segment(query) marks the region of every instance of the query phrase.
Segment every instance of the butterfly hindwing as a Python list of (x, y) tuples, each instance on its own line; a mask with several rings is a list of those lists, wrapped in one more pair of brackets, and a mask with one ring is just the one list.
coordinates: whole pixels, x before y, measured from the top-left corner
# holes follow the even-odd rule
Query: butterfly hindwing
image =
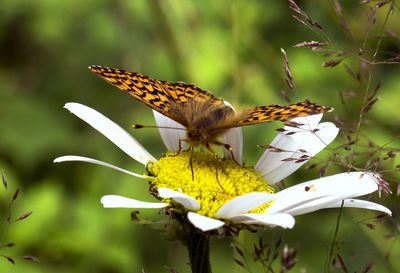
[(218, 105), (223, 104), (223, 100), (216, 97), (209, 92), (201, 89), (193, 84), (187, 84), (182, 82), (174, 83), (166, 81), (159, 81), (165, 89), (165, 92), (168, 92), (169, 94), (175, 102), (180, 103), (186, 102), (190, 100), (194, 100), (201, 103), (205, 103), (216, 104)]
[(231, 126), (233, 127), (249, 125), (274, 121), (282, 121), (290, 119), (290, 118), (307, 116), (321, 113), (331, 110), (323, 107), (307, 101), (285, 106), (274, 105), (266, 106), (260, 106), (249, 110), (245, 110), (239, 117)]

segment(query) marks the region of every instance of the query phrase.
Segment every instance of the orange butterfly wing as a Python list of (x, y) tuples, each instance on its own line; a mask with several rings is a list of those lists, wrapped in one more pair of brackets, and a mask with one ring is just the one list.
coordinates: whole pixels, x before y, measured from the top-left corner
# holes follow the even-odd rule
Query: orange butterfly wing
[(326, 108), (310, 102), (309, 101), (305, 101), (294, 104), (285, 106), (274, 105), (266, 106), (260, 106), (249, 110), (245, 110), (234, 123), (233, 127), (243, 126), (274, 121), (284, 121), (291, 118), (307, 116), (326, 112), (331, 110), (331, 108)]
[(222, 105), (224, 101), (216, 97), (207, 91), (203, 90), (192, 84), (178, 83), (173, 83), (166, 81), (155, 80), (139, 73), (135, 73), (117, 69), (107, 68), (99, 66), (90, 66), (89, 69), (96, 74), (111, 84), (142, 102), (153, 109), (179, 122), (179, 117), (175, 117), (171, 116), (171, 109), (174, 108), (174, 104), (184, 103), (189, 100), (194, 100), (198, 102), (206, 102), (215, 105)]

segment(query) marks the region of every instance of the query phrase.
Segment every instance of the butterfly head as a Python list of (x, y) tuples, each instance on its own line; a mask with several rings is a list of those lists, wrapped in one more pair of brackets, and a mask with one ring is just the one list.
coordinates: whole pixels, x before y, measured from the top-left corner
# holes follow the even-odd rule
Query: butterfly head
[(222, 105), (210, 105), (202, 103), (193, 103), (190, 108), (193, 111), (183, 111), (181, 112), (186, 113), (185, 122), (187, 130), (187, 137), (191, 145), (195, 146), (204, 145), (215, 143), (217, 139), (221, 134), (227, 130), (227, 128), (221, 128), (221, 125), (225, 123), (234, 113), (230, 106)]
[(206, 145), (209, 141), (210, 143), (210, 137), (212, 141), (212, 137), (210, 136), (209, 135), (206, 128), (198, 129), (189, 129), (188, 127), (187, 131), (187, 135), (188, 141), (190, 145), (195, 146)]

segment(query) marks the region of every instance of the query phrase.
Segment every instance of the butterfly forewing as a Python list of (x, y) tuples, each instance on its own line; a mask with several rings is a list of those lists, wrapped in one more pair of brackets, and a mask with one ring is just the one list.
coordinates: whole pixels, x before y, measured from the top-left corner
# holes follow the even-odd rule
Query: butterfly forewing
[(171, 109), (176, 107), (174, 104), (184, 103), (190, 100), (194, 100), (201, 103), (223, 104), (223, 100), (217, 98), (210, 93), (199, 88), (192, 84), (178, 83), (174, 83), (166, 81), (155, 80), (139, 73), (135, 73), (117, 69), (107, 68), (99, 66), (92, 66), (88, 68), (96, 74), (111, 84), (124, 91), (153, 109), (167, 116)]
[(153, 109), (164, 114), (169, 111), (171, 98), (169, 92), (166, 92), (161, 82), (150, 78), (139, 73), (134, 73), (122, 70), (101, 67), (99, 66), (92, 66), (88, 68), (96, 74), (111, 84), (123, 91), (129, 94), (138, 100), (144, 103)]

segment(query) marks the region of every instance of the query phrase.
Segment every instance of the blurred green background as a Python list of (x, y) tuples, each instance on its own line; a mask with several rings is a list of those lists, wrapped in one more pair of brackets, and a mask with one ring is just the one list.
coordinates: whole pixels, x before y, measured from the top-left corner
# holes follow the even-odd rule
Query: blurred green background
[[(117, 148), (95, 130), (62, 108), (66, 102), (79, 102), (96, 109), (125, 128), (157, 158), (165, 151), (156, 129), (131, 130), (131, 123), (154, 125), (152, 113), (149, 109), (92, 74), (86, 67), (90, 65), (101, 65), (135, 71), (163, 80), (192, 82), (239, 107), (287, 103), (281, 94), (282, 89), (287, 90), (281, 48), (286, 49), (300, 100), (308, 99), (319, 104), (335, 108), (335, 112), (325, 115), (324, 120), (331, 121), (338, 117), (354, 128), (358, 120), (363, 95), (366, 89), (366, 72), (371, 68), (357, 58), (357, 49), (365, 43), (363, 57), (370, 60), (377, 43), (380, 29), (390, 4), (383, 7), (376, 12), (376, 25), (369, 30), (367, 11), (377, 3), (361, 4), (356, 0), (343, 3), (343, 12), (352, 31), (351, 36), (341, 28), (334, 1), (298, 1), (299, 5), (322, 27), (337, 46), (355, 53), (346, 63), (354, 72), (361, 71), (361, 82), (355, 81), (342, 64), (332, 68), (323, 68), (321, 64), (329, 59), (306, 48), (292, 48), (297, 43), (321, 39), (316, 33), (295, 21), (286, 1), (190, 1), (156, 0), (143, 1), (75, 0), (64, 1), (42, 0), (1, 0), (0, 5), (0, 167), (5, 171), (11, 193), (20, 187), (20, 194), (13, 210), (14, 218), (32, 209), (32, 216), (11, 226), (7, 241), (18, 243), (13, 249), (1, 249), (0, 254), (17, 255), (33, 255), (41, 259), (40, 263), (18, 260), (15, 267), (5, 259), (0, 259), (0, 272), (140, 272), (142, 267), (148, 272), (166, 272), (165, 265), (182, 272), (190, 272), (186, 249), (178, 243), (165, 240), (158, 232), (131, 222), (129, 209), (103, 209), (100, 203), (101, 195), (116, 194), (148, 201), (155, 200), (149, 197), (147, 183), (107, 168), (81, 163), (52, 164), (53, 159), (60, 155), (75, 154), (96, 158), (142, 174), (145, 169)], [(400, 255), (398, 239), (399, 197), (384, 195), (380, 200), (375, 193), (372, 199), (389, 207), (395, 215), (384, 223), (377, 223), (374, 231), (362, 224), (371, 221), (379, 213), (354, 209), (345, 209), (339, 237), (342, 256), (351, 272), (361, 272), (369, 262), (375, 263), (374, 272), (385, 272), (388, 265), (392, 272), (400, 272), (400, 267), (395, 257)], [(292, 272), (322, 272), (333, 233), (338, 210), (326, 210), (297, 217), (294, 230), (266, 229), (257, 234), (243, 232), (239, 239), (250, 252), (259, 235), (269, 238), (283, 236), (285, 243), (298, 248), (298, 263)], [(378, 94), (382, 98), (367, 115), (368, 123), (361, 126), (360, 137), (366, 142), (371, 139), (379, 146), (389, 143), (385, 148), (399, 150), (400, 69), (398, 65), (376, 65), (372, 74), (371, 89), (379, 82), (384, 82)], [(254, 165), (263, 151), (253, 144), (268, 145), (281, 123), (244, 127), (244, 156), (248, 164)], [(214, 272), (245, 272), (231, 260), (234, 256), (229, 239), (213, 239), (211, 254)], [(384, 35), (377, 60), (393, 57), (400, 51), (399, 38)], [(318, 177), (319, 167), (306, 172), (304, 168), (286, 180), (288, 184)], [(399, 10), (395, 9), (385, 28), (400, 36)], [(385, 165), (385, 178), (392, 182), (391, 189), (396, 193), (398, 176), (392, 171), (399, 162)], [(0, 224), (5, 225), (6, 209), (5, 193), (3, 188), (0, 193)], [(151, 210), (141, 212), (140, 217), (158, 219), (166, 218)], [(328, 168), (327, 174), (346, 170), (341, 166)], [(339, 136), (333, 147), (348, 141)], [(342, 105), (339, 90), (348, 95)], [(325, 151), (319, 158), (328, 158), (333, 152)], [(253, 272), (260, 272), (260, 267), (252, 266)], [(365, 163), (360, 159), (357, 166), (363, 168)], [(293, 103), (297, 99), (288, 91)]]

